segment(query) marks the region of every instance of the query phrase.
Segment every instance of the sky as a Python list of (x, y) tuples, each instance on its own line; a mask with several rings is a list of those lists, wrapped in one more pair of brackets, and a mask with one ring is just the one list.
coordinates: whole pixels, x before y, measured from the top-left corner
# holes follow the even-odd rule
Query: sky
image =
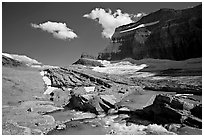
[(127, 24), (139, 20), (139, 18), (162, 8), (183, 9), (201, 4), (197, 2), (193, 3), (192, 2), (184, 3), (173, 2), (169, 3), (165, 2), (161, 3), (157, 2), (152, 3), (148, 2), (105, 2), (107, 3), (98, 2), (94, 3), (90, 2), (56, 2), (52, 3), (44, 2), (46, 3), (16, 2), (18, 3), (10, 2), (2, 2), (2, 52), (16, 54), (25, 55), (45, 64), (61, 66), (69, 65), (78, 60), (82, 53), (87, 53), (96, 56), (98, 52), (102, 51), (109, 43), (115, 28), (121, 25)]

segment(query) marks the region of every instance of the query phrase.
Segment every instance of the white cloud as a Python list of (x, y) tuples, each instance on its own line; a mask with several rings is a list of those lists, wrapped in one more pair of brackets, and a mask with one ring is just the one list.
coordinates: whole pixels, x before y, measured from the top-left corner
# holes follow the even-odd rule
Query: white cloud
[(86, 14), (82, 17), (84, 17), (99, 21), (97, 22), (102, 25), (103, 29), (102, 35), (106, 37), (106, 38), (110, 38), (113, 34), (115, 29), (116, 28), (122, 25), (128, 24), (133, 22), (134, 21), (130, 18), (134, 15), (126, 13), (121, 13), (123, 12), (119, 9), (115, 11), (117, 12), (112, 13), (112, 12), (109, 8), (108, 12), (101, 8), (97, 8), (91, 11), (91, 13), (87, 14)]
[(47, 22), (40, 24), (39, 25), (31, 23), (31, 26), (34, 28), (38, 28), (44, 30), (42, 31), (47, 31), (49, 33), (53, 34), (54, 37), (60, 39), (66, 40), (67, 39), (73, 39), (78, 37), (71, 29), (67, 27), (66, 23), (55, 22), (47, 21)]

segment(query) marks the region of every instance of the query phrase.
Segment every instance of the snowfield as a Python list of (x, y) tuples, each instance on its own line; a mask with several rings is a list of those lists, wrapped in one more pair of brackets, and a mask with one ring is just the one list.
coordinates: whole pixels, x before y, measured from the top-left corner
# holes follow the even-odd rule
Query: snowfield
[(139, 65), (133, 64), (127, 61), (123, 61), (118, 63), (114, 63), (112, 64), (108, 61), (99, 61), (106, 67), (102, 67), (96, 66), (98, 67), (93, 67), (93, 70), (97, 72), (105, 73), (110, 74), (131, 74), (136, 72), (147, 67), (147, 66), (148, 65), (144, 64)]
[(128, 32), (129, 31), (136, 30), (136, 29), (149, 26), (159, 23), (159, 21), (157, 21), (153, 22), (144, 24), (141, 24), (133, 28), (122, 31), (119, 32), (121, 33)]

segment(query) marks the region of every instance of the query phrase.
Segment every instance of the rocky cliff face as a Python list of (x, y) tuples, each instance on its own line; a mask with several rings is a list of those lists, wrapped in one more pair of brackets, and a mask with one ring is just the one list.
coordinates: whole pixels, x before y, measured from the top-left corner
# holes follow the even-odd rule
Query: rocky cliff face
[(153, 58), (163, 59), (182, 60), (198, 57), (202, 57), (202, 5), (200, 5), (195, 7), (187, 9), (180, 10), (168, 9), (161, 9), (148, 15), (143, 17), (137, 22), (118, 27), (112, 37), (112, 41), (110, 43), (103, 52), (99, 53), (98, 59), (114, 60), (118, 60), (130, 57), (134, 59)]

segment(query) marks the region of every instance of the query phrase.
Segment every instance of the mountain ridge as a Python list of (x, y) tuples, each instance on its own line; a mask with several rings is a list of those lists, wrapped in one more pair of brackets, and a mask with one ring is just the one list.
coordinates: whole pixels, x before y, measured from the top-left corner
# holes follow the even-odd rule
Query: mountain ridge
[(185, 60), (185, 59), (201, 57), (202, 55), (202, 9), (202, 4), (191, 8), (181, 10), (167, 9), (161, 9), (157, 11), (151, 13), (143, 17), (137, 22), (121, 26), (115, 29), (115, 33), (113, 35), (109, 44), (103, 51), (98, 54), (98, 59), (115, 60), (120, 60), (126, 58), (140, 59), (147, 58), (163, 59), (180, 60)]
[(12, 59), (16, 60), (20, 62), (22, 62), (28, 65), (32, 65), (33, 64), (38, 65), (42, 65), (42, 63), (25, 55), (12, 54), (6, 53), (2, 53), (2, 55)]

